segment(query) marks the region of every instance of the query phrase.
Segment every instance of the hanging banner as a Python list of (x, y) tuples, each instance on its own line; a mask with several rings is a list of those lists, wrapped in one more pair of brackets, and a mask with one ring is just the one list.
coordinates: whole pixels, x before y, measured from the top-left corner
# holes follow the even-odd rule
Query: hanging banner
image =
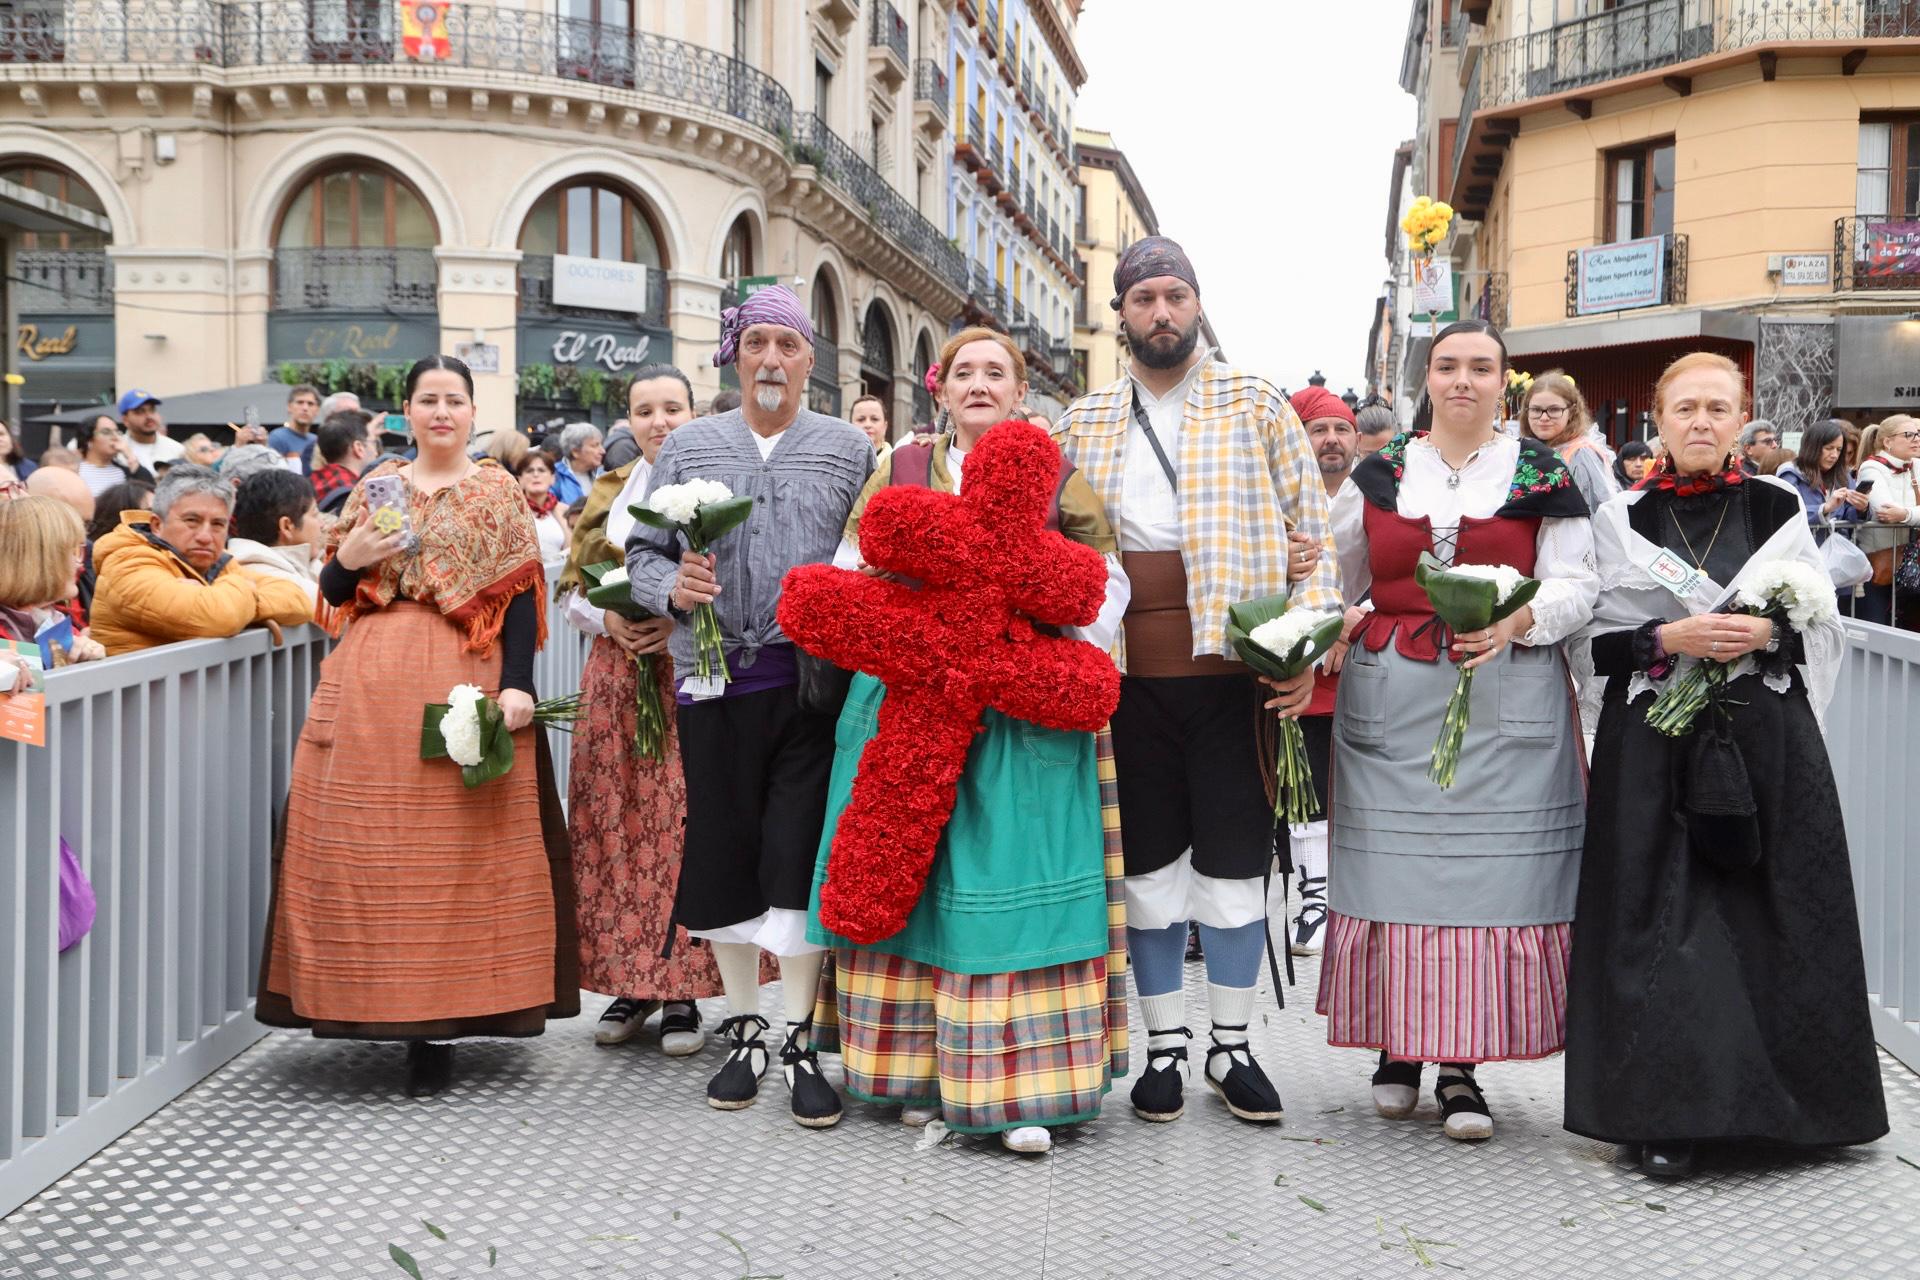
[(1414, 310), (1421, 314), (1451, 311), (1454, 307), (1454, 280), (1451, 261), (1431, 259), (1424, 261), (1416, 261), (1414, 269)]
[(1865, 274), (1872, 277), (1920, 275), (1920, 221), (1883, 221), (1861, 224), (1864, 241)]
[(407, 58), (418, 61), (446, 61), (451, 55), (447, 16), (452, 0), (398, 0), (402, 23), (402, 46)]

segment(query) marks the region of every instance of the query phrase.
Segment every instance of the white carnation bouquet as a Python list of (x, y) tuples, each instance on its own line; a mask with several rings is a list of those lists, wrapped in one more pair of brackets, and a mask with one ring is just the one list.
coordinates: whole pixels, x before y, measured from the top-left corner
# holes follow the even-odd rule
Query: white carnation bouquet
[[(1423, 551), (1415, 572), (1416, 583), (1425, 591), (1438, 619), (1455, 635), (1486, 630), (1532, 601), (1541, 584), (1509, 565), (1456, 564), (1449, 566)], [(1441, 731), (1431, 754), (1428, 775), (1442, 790), (1452, 786), (1456, 778), (1460, 751), (1470, 719), (1472, 681), (1476, 670), (1463, 665), (1448, 703)]]
[[(1280, 682), (1299, 677), (1338, 641), (1344, 625), (1344, 613), (1289, 607), (1286, 596), (1276, 595), (1239, 603), (1228, 607), (1227, 637), (1244, 662), (1257, 673)], [(1276, 768), (1275, 815), (1289, 824), (1309, 823), (1319, 812), (1303, 732), (1296, 717), (1280, 721)]]
[[(1764, 563), (1742, 581), (1731, 598), (1729, 612), (1773, 619), (1800, 631), (1837, 617), (1837, 597), (1829, 577), (1821, 570), (1795, 558)], [(1668, 737), (1680, 737), (1690, 733), (1699, 714), (1728, 682), (1742, 657), (1723, 662), (1704, 658), (1671, 681), (1649, 707), (1646, 718), (1648, 725)]]
[[(503, 710), (475, 684), (458, 684), (449, 692), (446, 703), (426, 705), (421, 730), (421, 759), (450, 759), (461, 768), (463, 784), (470, 789), (508, 773), (515, 763), (512, 736), (505, 728)], [(581, 695), (575, 694), (536, 702), (533, 723), (569, 730), (582, 713)]]
[[(695, 553), (707, 554), (714, 542), (743, 523), (752, 511), (753, 499), (746, 496), (736, 497), (725, 483), (695, 478), (678, 484), (663, 485), (651, 492), (643, 503), (628, 508), (637, 521), (653, 528), (677, 531)], [(731, 678), (725, 659), (723, 637), (714, 607), (710, 602), (699, 605), (693, 612), (698, 677), (727, 681)]]

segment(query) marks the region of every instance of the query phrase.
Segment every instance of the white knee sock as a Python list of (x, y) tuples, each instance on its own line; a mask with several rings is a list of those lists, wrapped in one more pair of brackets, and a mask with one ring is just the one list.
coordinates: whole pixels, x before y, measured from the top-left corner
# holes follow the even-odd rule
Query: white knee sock
[(750, 943), (711, 942), (727, 1001), (729, 1016), (759, 1014), (759, 970), (760, 947)]
[(783, 993), (783, 1003), (788, 1032), (808, 1020), (813, 1014), (819, 979), (826, 956), (825, 951), (813, 951), (804, 954), (778, 957)]
[(1142, 1016), (1148, 1031), (1148, 1054), (1150, 1062), (1154, 1052), (1184, 1046), (1187, 1038), (1183, 1033), (1185, 1025), (1185, 1008), (1184, 991), (1177, 989), (1172, 992), (1141, 998)]

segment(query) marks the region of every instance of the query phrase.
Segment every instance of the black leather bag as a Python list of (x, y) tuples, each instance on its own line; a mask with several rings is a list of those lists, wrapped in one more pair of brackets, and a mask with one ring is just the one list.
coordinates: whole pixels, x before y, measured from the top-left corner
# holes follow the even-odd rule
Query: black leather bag
[(797, 696), (800, 709), (809, 713), (838, 717), (848, 694), (853, 673), (796, 647)]
[[(1743, 756), (1729, 728), (1715, 717), (1714, 722), (1696, 729), (1689, 751), (1682, 805), (1691, 851), (1726, 873), (1750, 870), (1758, 864), (1762, 852), (1753, 790)], [(1711, 708), (1703, 714), (1713, 717)]]

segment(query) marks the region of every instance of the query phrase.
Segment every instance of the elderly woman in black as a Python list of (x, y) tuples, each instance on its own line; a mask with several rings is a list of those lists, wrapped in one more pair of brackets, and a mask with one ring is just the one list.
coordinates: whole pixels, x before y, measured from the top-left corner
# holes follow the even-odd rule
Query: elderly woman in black
[[(1778, 479), (1743, 475), (1732, 448), (1745, 418), (1740, 371), (1722, 356), (1695, 353), (1673, 363), (1655, 388), (1655, 413), (1666, 455), (1642, 488), (1608, 501), (1593, 522), (1601, 588), (1590, 630), (1596, 672), (1609, 680), (1593, 754), (1568, 997), (1565, 1126), (1575, 1133), (1628, 1147), (1648, 1175), (1679, 1178), (1693, 1172), (1696, 1144), (1755, 1141), (1810, 1147), (1870, 1142), (1887, 1132), (1842, 815), (1817, 715), (1832, 691), (1846, 640), (1831, 609), (1800, 626), (1728, 610), (1731, 590), (1753, 584), (1764, 566), (1798, 561), (1823, 585), (1826, 577), (1797, 493)], [(1646, 721), (1652, 696), (1705, 661), (1733, 664), (1727, 683), (1682, 736), (1665, 736)]]

